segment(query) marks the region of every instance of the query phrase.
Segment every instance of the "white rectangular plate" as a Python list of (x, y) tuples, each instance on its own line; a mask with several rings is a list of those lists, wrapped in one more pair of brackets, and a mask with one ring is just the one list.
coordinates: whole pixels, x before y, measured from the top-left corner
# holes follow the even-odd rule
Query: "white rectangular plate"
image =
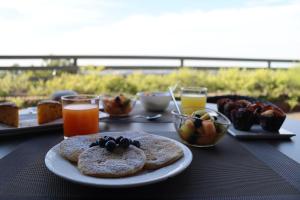
[[(37, 122), (37, 121), (36, 117), (28, 119), (24, 119), (24, 118), (21, 114), (20, 118), (19, 127), (13, 127), (5, 125), (0, 123), (0, 137), (3, 136), (17, 135), (27, 133), (32, 133), (42, 131), (59, 130), (63, 128), (63, 119), (59, 119), (51, 122), (39, 125)], [(104, 118), (108, 116), (108, 114), (101, 112), (99, 114), (99, 119)]]
[(233, 127), (231, 124), (228, 130), (228, 133), (233, 136), (240, 139), (287, 139), (296, 135), (296, 134), (293, 133), (283, 128), (282, 128), (277, 132), (269, 132), (262, 129), (259, 125), (255, 125), (251, 127), (250, 131), (244, 131), (238, 130)]

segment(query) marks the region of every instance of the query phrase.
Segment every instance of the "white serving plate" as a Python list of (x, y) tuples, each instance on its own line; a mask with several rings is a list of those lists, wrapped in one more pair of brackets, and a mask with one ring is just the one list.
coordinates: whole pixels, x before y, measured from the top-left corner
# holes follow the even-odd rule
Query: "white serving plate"
[[(63, 128), (63, 119), (59, 119), (51, 122), (39, 125), (37, 122), (36, 116), (35, 115), (33, 119), (32, 117), (29, 119), (23, 119), (21, 113), (19, 123), (19, 127), (13, 127), (5, 125), (0, 123), (0, 137), (3, 136), (20, 135), (18, 134), (32, 133), (42, 131), (58, 130)], [(103, 112), (99, 112), (99, 119), (105, 118), (109, 116), (108, 114)]]
[(179, 145), (183, 150), (184, 156), (172, 164), (162, 168), (155, 170), (146, 170), (132, 176), (120, 178), (98, 178), (84, 175), (80, 173), (76, 166), (67, 160), (60, 156), (58, 150), (59, 146), (57, 145), (51, 148), (47, 153), (45, 157), (45, 163), (48, 169), (55, 174), (63, 178), (72, 182), (99, 187), (108, 188), (116, 188), (133, 187), (145, 185), (163, 181), (178, 174), (184, 170), (189, 166), (191, 162), (193, 157), (190, 149), (181, 143), (177, 141), (170, 139)]
[(228, 133), (233, 136), (240, 139), (287, 139), (297, 135), (283, 128), (280, 128), (278, 132), (269, 132), (264, 130), (258, 125), (253, 125), (250, 130), (251, 131), (244, 131), (238, 130), (233, 127), (233, 125), (230, 125), (229, 129), (228, 127)]

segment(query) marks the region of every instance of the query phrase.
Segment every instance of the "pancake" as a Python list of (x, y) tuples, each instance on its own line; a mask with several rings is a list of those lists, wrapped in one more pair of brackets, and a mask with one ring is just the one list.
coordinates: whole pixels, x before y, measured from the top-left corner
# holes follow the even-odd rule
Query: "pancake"
[(144, 152), (140, 149), (134, 146), (130, 145), (127, 149), (119, 148), (114, 149), (112, 153), (103, 148), (98, 147), (100, 146), (95, 146), (88, 149), (81, 153), (78, 160), (78, 168), (81, 173), (86, 175), (98, 177), (122, 177), (132, 175), (142, 170), (144, 166), (146, 159)]
[(174, 162), (183, 156), (183, 151), (181, 147), (180, 147), (174, 142), (166, 138), (160, 136), (150, 134), (136, 138), (134, 139), (140, 141), (141, 147), (139, 147), (143, 150), (146, 156), (146, 162), (144, 168), (147, 169), (157, 169), (168, 165)]
[(60, 147), (59, 150), (60, 155), (72, 162), (77, 162), (78, 160), (79, 155), (85, 150), (89, 148), (89, 145), (94, 142), (99, 138), (99, 134), (95, 134), (91, 135), (77, 136), (70, 137), (62, 141), (59, 146)]
[(60, 143), (60, 154), (67, 159), (72, 162), (77, 162), (80, 154), (89, 147), (90, 144), (94, 142), (100, 137), (108, 136), (116, 138), (120, 136), (121, 136), (132, 139), (143, 136), (148, 135), (150, 135), (144, 132), (134, 131), (128, 131), (124, 132), (105, 132), (96, 134), (79, 136), (74, 136), (64, 140)]
[(138, 137), (149, 135), (150, 134), (142, 131), (125, 131), (123, 132), (106, 132), (100, 133), (100, 135), (101, 137), (108, 136), (116, 138), (120, 136), (122, 136), (130, 139), (134, 139)]

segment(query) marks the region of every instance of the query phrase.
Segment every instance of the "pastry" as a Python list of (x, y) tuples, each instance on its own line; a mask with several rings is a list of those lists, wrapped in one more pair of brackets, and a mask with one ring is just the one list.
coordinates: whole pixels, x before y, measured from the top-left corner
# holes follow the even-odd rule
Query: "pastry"
[(10, 102), (2, 102), (4, 103), (0, 103), (0, 123), (1, 123), (5, 124), (9, 126), (18, 127), (19, 123), (19, 108), (14, 103)]
[(251, 127), (254, 123), (254, 115), (252, 111), (246, 108), (239, 108), (231, 111), (231, 117), (234, 128), (239, 129), (237, 130), (249, 131)]
[(220, 99), (217, 101), (217, 105), (218, 111), (222, 113), (223, 115), (224, 113), (224, 107), (226, 103), (231, 102), (232, 102), (232, 100), (228, 98), (223, 98), (221, 99)]
[(40, 102), (39, 101), (37, 108), (37, 116), (38, 124), (42, 124), (46, 123), (62, 118), (62, 106), (60, 102), (52, 100), (45, 100)]
[(233, 125), (236, 129), (245, 131), (249, 131), (252, 125), (259, 124), (264, 130), (272, 132), (276, 132), (280, 129), (287, 115), (279, 108), (273, 105), (268, 105), (265, 103), (259, 102), (251, 103), (246, 100), (240, 100), (234, 101), (223, 98), (218, 101), (218, 110), (223, 111), (225, 115), (229, 118)]
[(259, 117), (263, 109), (266, 105), (264, 105), (264, 104), (260, 102), (257, 102), (253, 104), (247, 106), (247, 108), (253, 112), (254, 118), (254, 124), (259, 124)]
[(280, 109), (276, 107), (272, 106), (266, 106), (262, 111), (259, 117), (259, 122), (261, 126), (264, 130), (272, 132), (276, 132), (279, 130), (283, 123), (286, 117), (286, 114)]

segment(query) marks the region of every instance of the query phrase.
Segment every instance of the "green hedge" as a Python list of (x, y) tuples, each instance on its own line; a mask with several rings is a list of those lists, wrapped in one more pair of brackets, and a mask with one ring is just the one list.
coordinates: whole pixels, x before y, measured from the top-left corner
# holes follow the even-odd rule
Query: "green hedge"
[(123, 93), (134, 94), (140, 91), (150, 91), (167, 90), (168, 86), (178, 83), (182, 86), (203, 86), (207, 87), (210, 94), (237, 94), (246, 95), (263, 98), (272, 101), (285, 101), (292, 107), (296, 105), (300, 100), (300, 67), (284, 70), (270, 70), (266, 69), (254, 70), (230, 69), (222, 69), (218, 71), (205, 71), (186, 69), (179, 70), (166, 75), (148, 75), (137, 72), (127, 76), (117, 75), (100, 75), (99, 70), (86, 74), (81, 73), (77, 74), (61, 73), (55, 76), (48, 72), (34, 72), (12, 73), (4, 73), (0, 74), (0, 96), (48, 96), (55, 91), (67, 89), (77, 91), (78, 93), (91, 94), (116, 93), (122, 92)]

